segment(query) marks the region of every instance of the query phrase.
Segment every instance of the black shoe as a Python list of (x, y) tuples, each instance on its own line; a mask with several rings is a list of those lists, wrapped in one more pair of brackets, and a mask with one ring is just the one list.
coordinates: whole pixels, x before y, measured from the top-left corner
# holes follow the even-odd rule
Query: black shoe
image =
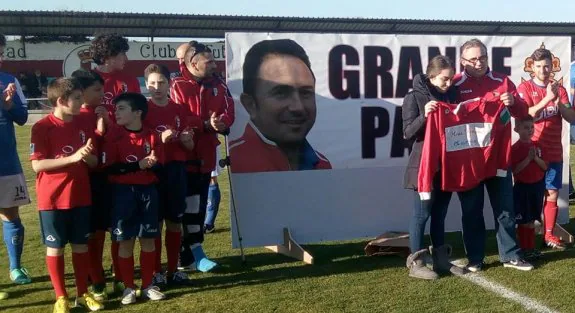
[(211, 225), (205, 225), (204, 228), (204, 233), (207, 234), (211, 233), (215, 231), (215, 226), (213, 225), (209, 226)]
[(191, 279), (189, 279), (188, 275), (183, 272), (179, 271), (177, 271), (171, 275), (166, 275), (167, 277), (167, 282), (168, 286), (189, 286), (193, 285), (193, 283)]
[(523, 252), (523, 258), (528, 261), (531, 261), (539, 259), (542, 257), (542, 253), (539, 251), (535, 249), (531, 249), (533, 250), (527, 250)]
[(528, 262), (519, 258), (518, 259), (512, 260), (503, 264), (504, 267), (507, 267), (517, 269), (523, 271), (528, 271), (533, 270), (534, 266)]

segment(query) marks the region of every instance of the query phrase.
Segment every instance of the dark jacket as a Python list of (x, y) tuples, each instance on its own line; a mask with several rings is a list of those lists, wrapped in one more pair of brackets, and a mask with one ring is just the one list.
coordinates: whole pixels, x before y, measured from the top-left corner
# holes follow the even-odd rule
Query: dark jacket
[(426, 74), (419, 74), (414, 77), (413, 84), (413, 90), (406, 95), (403, 102), (402, 109), (403, 132), (404, 138), (413, 142), (412, 148), (404, 178), (404, 188), (417, 190), (418, 181), (418, 174), (424, 137), (425, 137), (426, 121), (424, 108), (426, 103), (432, 100), (450, 103), (454, 103), (456, 95), (455, 87), (451, 86), (447, 93), (443, 94), (439, 92), (430, 84)]

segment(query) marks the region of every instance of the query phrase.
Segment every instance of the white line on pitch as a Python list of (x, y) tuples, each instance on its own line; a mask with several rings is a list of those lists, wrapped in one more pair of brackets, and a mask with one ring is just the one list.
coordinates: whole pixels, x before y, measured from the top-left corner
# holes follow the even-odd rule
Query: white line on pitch
[[(484, 288), (502, 297), (515, 302), (521, 305), (526, 309), (534, 312), (543, 313), (560, 313), (535, 300), (526, 296), (511, 290), (499, 284), (489, 280), (477, 273), (467, 273), (469, 274), (457, 275), (458, 276)], [(461, 267), (465, 264), (460, 260), (457, 260), (451, 263)]]

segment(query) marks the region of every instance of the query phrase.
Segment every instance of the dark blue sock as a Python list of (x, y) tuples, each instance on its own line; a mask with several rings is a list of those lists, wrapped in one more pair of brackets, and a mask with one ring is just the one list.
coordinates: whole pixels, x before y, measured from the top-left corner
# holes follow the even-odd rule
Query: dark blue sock
[(204, 224), (208, 226), (214, 226), (216, 218), (218, 213), (221, 197), (221, 193), (218, 184), (214, 184), (209, 186), (208, 195), (208, 200), (206, 212), (206, 216)]
[(20, 262), (23, 249), (24, 235), (24, 227), (22, 224), (20, 218), (12, 221), (3, 221), (3, 235), (5, 244), (7, 248), (9, 258), (10, 266), (10, 270), (22, 267), (21, 266)]

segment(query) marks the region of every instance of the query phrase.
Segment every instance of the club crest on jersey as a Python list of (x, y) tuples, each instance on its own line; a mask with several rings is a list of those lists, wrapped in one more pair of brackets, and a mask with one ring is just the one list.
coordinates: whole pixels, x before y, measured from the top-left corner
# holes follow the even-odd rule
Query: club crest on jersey
[(217, 96), (218, 95), (218, 91), (217, 87), (214, 87), (213, 90), (213, 96)]
[(126, 93), (128, 91), (128, 87), (126, 82), (121, 82), (121, 93)]
[[(550, 81), (558, 82), (560, 86), (563, 85), (563, 77), (558, 79), (554, 76), (561, 71), (561, 60), (552, 53), (552, 66), (550, 70)], [(536, 74), (533, 69), (534, 61), (532, 57), (527, 57), (524, 62), (524, 72), (529, 74), (529, 79), (534, 78)], [(545, 49), (544, 42), (536, 49)], [(528, 80), (522, 77), (521, 82)]]
[(151, 147), (150, 143), (146, 141), (144, 145), (145, 153), (148, 154), (151, 152)]
[(80, 131), (80, 137), (82, 144), (85, 144), (86, 142), (86, 135), (84, 131)]
[(175, 120), (176, 128), (178, 128), (179, 130), (180, 126), (180, 121), (181, 123), (179, 116), (176, 115)]
[(35, 151), (35, 145), (36, 144), (32, 143), (30, 145), (30, 155), (33, 155)]

